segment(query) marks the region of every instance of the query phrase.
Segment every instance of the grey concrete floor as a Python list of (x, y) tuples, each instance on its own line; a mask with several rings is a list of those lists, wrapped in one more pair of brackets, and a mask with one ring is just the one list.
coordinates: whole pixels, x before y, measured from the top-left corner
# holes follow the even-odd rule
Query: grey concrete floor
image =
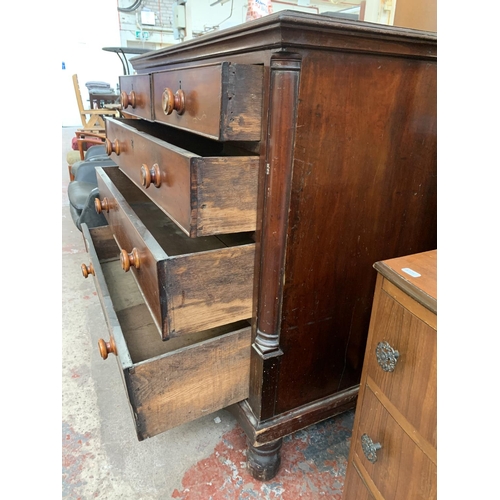
[(80, 266), (88, 261), (81, 233), (74, 225), (69, 212), (66, 189), (69, 182), (66, 155), (76, 128), (62, 128), (62, 404), (62, 450), (63, 454), (62, 497), (69, 499), (133, 499), (152, 500), (170, 498), (173, 491), (181, 488), (181, 479), (187, 470), (211, 452), (224, 434), (236, 425), (234, 418), (224, 410), (181, 426), (142, 442), (137, 441), (132, 418), (115, 358), (111, 357), (105, 361), (98, 355), (97, 342), (100, 337), (108, 338), (107, 329), (93, 280), (83, 278)]

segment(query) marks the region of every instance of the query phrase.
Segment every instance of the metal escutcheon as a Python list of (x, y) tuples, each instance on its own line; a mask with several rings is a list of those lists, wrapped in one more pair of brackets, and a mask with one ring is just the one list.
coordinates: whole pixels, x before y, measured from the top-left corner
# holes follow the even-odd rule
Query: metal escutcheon
[(379, 342), (376, 348), (376, 355), (377, 361), (379, 365), (384, 371), (389, 372), (395, 371), (394, 370), (399, 357), (399, 352), (391, 347), (389, 343), (385, 341)]
[(366, 434), (361, 435), (361, 443), (363, 452), (368, 461), (374, 464), (377, 460), (377, 456), (376, 454), (377, 450), (381, 449), (382, 447), (380, 443), (374, 443), (370, 437)]

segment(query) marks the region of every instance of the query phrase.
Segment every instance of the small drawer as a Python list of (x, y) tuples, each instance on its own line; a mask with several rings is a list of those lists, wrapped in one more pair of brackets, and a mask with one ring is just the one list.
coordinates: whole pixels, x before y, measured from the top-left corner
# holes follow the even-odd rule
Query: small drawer
[(254, 231), (256, 227), (257, 192), (259, 157), (253, 156), (229, 145), (194, 136), (168, 127), (161, 127), (135, 120), (119, 120), (111, 119), (106, 122), (108, 153), (133, 182), (191, 237), (206, 236), (218, 234)]
[(120, 251), (113, 238), (112, 229), (108, 226), (90, 229), (82, 223), (82, 231), (90, 262), (82, 264), (88, 277), (92, 273), (109, 332), (99, 342), (99, 349), (103, 359), (116, 356), (132, 411), (138, 438), (142, 440), (248, 398), (251, 334), (248, 322), (241, 322), (180, 337), (164, 342), (159, 338), (155, 324), (133, 277), (121, 270)]
[(152, 81), (154, 120), (163, 123), (221, 141), (259, 141), (261, 136), (263, 74), (263, 65), (246, 65), (224, 62), (217, 64), (158, 72), (152, 74)]
[(119, 77), (121, 94), (120, 98), (122, 109), (128, 114), (153, 121), (151, 91), (151, 82), (150, 75), (128, 75)]
[(196, 238), (189, 238), (136, 186), (118, 168), (96, 168), (99, 191), (99, 197), (96, 201), (96, 206), (105, 216), (121, 251), (123, 269), (133, 274), (144, 296), (163, 339), (195, 332), (250, 318), (251, 314), (255, 244), (250, 233)]
[(366, 387), (362, 403), (357, 437), (356, 441), (352, 444), (355, 448), (354, 463), (361, 470), (366, 472), (367, 477), (371, 478), (376, 488), (385, 500), (431, 500), (436, 498), (437, 478), (437, 466), (415, 443), (404, 431), (402, 427), (396, 422), (370, 389)]
[[(437, 388), (437, 332), (397, 301), (382, 288), (374, 317), (372, 350), (366, 354), (367, 374), (408, 421), (433, 447), (437, 447), (437, 414), (436, 410)], [(413, 301), (410, 297), (404, 295), (406, 301)], [(415, 302), (416, 307), (424, 308)]]

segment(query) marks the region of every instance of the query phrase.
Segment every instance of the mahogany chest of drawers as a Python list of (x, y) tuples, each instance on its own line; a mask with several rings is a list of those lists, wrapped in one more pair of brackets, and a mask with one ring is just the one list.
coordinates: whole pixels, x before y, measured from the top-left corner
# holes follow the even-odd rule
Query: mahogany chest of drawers
[(279, 467), (282, 437), (355, 406), (375, 284), (372, 262), (436, 248), (436, 36), (428, 33), (290, 12), (282, 12), (132, 59), (136, 74), (120, 78), (122, 107), (131, 119), (107, 119), (107, 149), (119, 168), (97, 169), (100, 195), (95, 207), (107, 217), (108, 227), (83, 230), (92, 265), (83, 265), (84, 275), (94, 274), (109, 326), (109, 337), (99, 342), (102, 356), (116, 353), (140, 440), (226, 406), (237, 418), (249, 438), (248, 469), (258, 479), (271, 479)]
[(437, 498), (437, 311), (436, 272), (437, 250), (375, 263), (378, 274), (376, 289), (352, 437), (343, 498), (347, 500), (379, 499), (384, 500), (429, 500)]

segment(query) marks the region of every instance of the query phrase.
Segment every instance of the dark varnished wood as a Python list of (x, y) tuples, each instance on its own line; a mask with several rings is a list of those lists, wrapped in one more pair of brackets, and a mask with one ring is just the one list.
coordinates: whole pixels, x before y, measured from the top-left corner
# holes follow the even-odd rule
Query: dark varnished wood
[[(235, 406), (238, 417), (251, 441), (258, 438), (258, 445), (274, 442), (290, 432), (354, 406), (362, 366), (376, 276), (373, 262), (436, 248), (436, 34), (289, 12), (284, 12), (133, 59), (134, 68), (140, 73), (183, 74), (195, 73), (202, 67), (218, 68), (225, 64), (262, 66), (263, 97), (259, 147), (245, 145), (245, 139), (231, 137), (249, 151), (260, 153), (252, 332), (253, 345), (248, 400)], [(230, 139), (195, 126), (185, 128), (191, 132), (224, 140)], [(188, 116), (188, 98), (186, 94), (186, 112), (181, 117), (172, 112), (170, 125), (177, 126)], [(159, 96), (164, 89), (159, 87), (152, 92)]]
[(286, 51), (321, 47), (334, 51), (376, 54), (435, 60), (437, 56), (436, 34), (428, 32), (369, 23), (335, 19), (330, 17), (289, 11), (283, 11), (228, 29), (205, 35), (201, 38), (188, 41), (182, 44), (153, 52), (132, 59), (133, 68), (139, 73), (143, 73), (163, 69), (169, 66), (189, 63), (216, 57), (233, 59), (250, 51), (282, 50)]
[(245, 234), (220, 238), (214, 236), (192, 239), (183, 234), (173, 222), (149, 200), (141, 190), (136, 186), (117, 168), (107, 169), (96, 167), (100, 195), (113, 200), (111, 209), (105, 216), (121, 249), (122, 268), (133, 273), (144, 295), (161, 335), (165, 340), (172, 336), (182, 335), (223, 325), (251, 317), (252, 274), (255, 247), (251, 235)]
[(123, 109), (127, 114), (148, 120), (153, 120), (152, 110), (152, 106), (150, 86), (150, 75), (127, 75), (125, 76), (120, 76), (119, 78), (121, 93), (121, 100)]
[(107, 135), (122, 148), (120, 156), (112, 155), (113, 159), (133, 182), (144, 190), (147, 196), (153, 201), (191, 237), (256, 230), (257, 182), (259, 159), (256, 155), (250, 156), (246, 151), (221, 145), (212, 141), (204, 140), (164, 127), (151, 127), (132, 124), (128, 121), (108, 120), (107, 125)]
[(276, 441), (267, 443), (261, 446), (257, 447), (250, 442), (248, 443), (247, 462), (246, 468), (253, 477), (261, 481), (267, 481), (273, 478), (278, 471), (281, 461), (281, 455), (280, 453), (283, 440), (281, 438)]
[[(398, 256), (436, 248), (436, 65), (430, 62), (391, 57), (320, 52), (307, 54), (302, 63), (300, 101), (310, 103), (298, 110), (285, 266), (287, 276), (283, 293), (281, 347), (288, 354), (282, 359), (276, 409), (278, 413), (357, 384), (360, 378), (376, 275), (371, 264), (388, 256)], [(319, 69), (325, 66), (335, 69), (328, 73)], [(304, 351), (304, 341), (311, 347)], [(297, 363), (302, 366), (297, 374)]]
[(262, 100), (262, 67), (255, 65), (237, 65), (224, 62), (219, 64), (153, 73), (152, 82), (154, 117), (156, 121), (221, 141), (234, 140), (253, 141), (260, 140)]

